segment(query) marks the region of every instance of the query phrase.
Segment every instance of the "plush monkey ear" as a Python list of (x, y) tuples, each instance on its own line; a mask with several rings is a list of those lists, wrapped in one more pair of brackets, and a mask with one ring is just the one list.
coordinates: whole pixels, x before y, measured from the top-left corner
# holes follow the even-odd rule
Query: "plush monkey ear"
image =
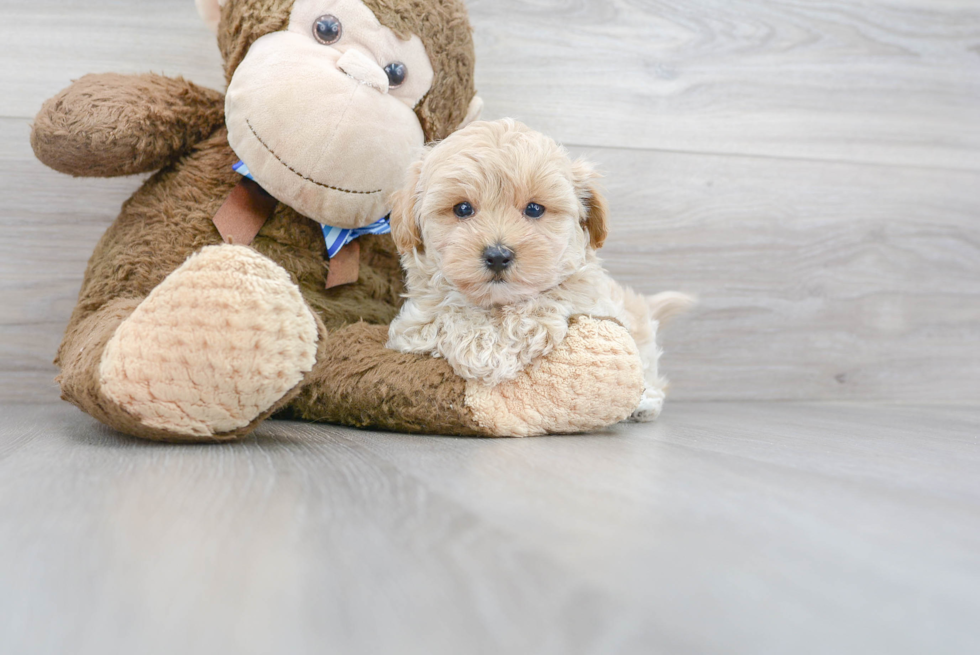
[(457, 128), (459, 130), (480, 119), (484, 106), (484, 102), (480, 96), (474, 96), (468, 108), (466, 116)]
[(198, 11), (203, 20), (213, 33), (217, 33), (218, 26), (220, 19), (220, 12), (221, 8), (228, 0), (195, 0)]
[(591, 248), (596, 249), (601, 248), (608, 234), (607, 226), (608, 206), (604, 196), (601, 192), (597, 180), (602, 176), (595, 171), (591, 164), (583, 160), (578, 160), (573, 165), (573, 181), (577, 195), (584, 207), (584, 214), (582, 220), (583, 226), (588, 230)]
[(390, 214), (391, 234), (399, 253), (404, 254), (416, 249), (422, 251), (422, 245), (417, 208), (418, 192), (418, 187), (424, 159), (420, 158), (409, 168), (404, 185), (391, 196), (392, 209)]

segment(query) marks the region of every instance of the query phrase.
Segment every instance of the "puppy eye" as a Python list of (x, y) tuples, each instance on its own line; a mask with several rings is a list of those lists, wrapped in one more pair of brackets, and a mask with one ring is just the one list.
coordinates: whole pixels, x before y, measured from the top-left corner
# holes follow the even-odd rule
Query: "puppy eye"
[(402, 62), (395, 62), (387, 65), (384, 70), (388, 77), (390, 88), (397, 88), (403, 84), (407, 76), (407, 68)]
[(321, 44), (328, 45), (334, 44), (340, 40), (343, 30), (341, 22), (337, 17), (328, 14), (318, 17), (314, 24), (313, 32), (315, 37)]
[(471, 217), (475, 214), (475, 210), (469, 202), (463, 202), (458, 204), (454, 208), (454, 213), (458, 218), (463, 219)]
[(528, 218), (537, 219), (544, 215), (545, 211), (546, 211), (544, 207), (534, 202), (528, 204), (524, 211), (524, 215), (528, 217)]

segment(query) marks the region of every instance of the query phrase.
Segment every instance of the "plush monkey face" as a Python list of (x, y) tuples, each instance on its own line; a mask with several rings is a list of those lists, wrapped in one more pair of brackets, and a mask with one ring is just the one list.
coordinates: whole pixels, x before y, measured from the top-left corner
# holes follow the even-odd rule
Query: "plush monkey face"
[[(423, 14), (426, 7), (465, 12), (459, 0), (401, 0), (379, 3), (375, 0), (226, 0), (197, 0), (204, 16), (222, 24), (218, 39), (228, 63), (230, 80), (225, 100), (229, 143), (259, 183), (275, 197), (315, 221), (344, 228), (360, 227), (375, 222), (389, 211), (389, 194), (396, 189), (427, 139), (440, 138), (468, 119), (467, 104), (477, 113), (479, 104), (472, 91), (472, 54), (468, 23)], [(462, 41), (469, 45), (469, 57), (460, 57), (458, 52), (439, 53), (437, 47)]]

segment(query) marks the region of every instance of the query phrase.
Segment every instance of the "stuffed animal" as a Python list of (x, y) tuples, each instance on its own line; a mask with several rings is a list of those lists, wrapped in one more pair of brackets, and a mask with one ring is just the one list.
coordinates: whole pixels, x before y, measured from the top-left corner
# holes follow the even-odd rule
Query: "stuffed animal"
[(456, 375), (443, 359), (386, 350), (387, 325), (398, 312), (404, 285), (396, 249), (387, 230), (388, 199), (425, 143), (442, 139), (478, 115), (471, 32), (462, 0), (197, 0), (201, 13), (217, 32), (228, 84), (226, 96), (174, 77), (87, 75), (43, 105), (30, 135), (37, 158), (52, 168), (76, 176), (123, 176), (156, 171), (128, 201), (93, 253), (56, 361), (63, 397), (109, 426), (138, 437), (170, 441), (219, 441), (241, 437), (272, 415), (397, 431), (484, 436), (520, 436), (593, 430), (629, 417), (643, 390), (643, 373), (635, 344), (618, 322), (573, 316), (565, 342), (514, 380), (494, 387), (474, 386)]

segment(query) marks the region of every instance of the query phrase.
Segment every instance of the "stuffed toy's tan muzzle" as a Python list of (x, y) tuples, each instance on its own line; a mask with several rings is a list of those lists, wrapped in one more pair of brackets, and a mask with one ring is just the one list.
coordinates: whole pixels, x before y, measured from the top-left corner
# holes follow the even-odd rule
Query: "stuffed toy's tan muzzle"
[[(248, 167), (255, 180), (277, 199), (322, 224), (343, 228), (364, 227), (388, 214), (388, 196), (401, 184), (404, 173), (424, 145), (424, 133), (411, 103), (390, 91), (385, 71), (370, 57), (354, 48), (345, 52), (323, 47), (293, 31), (270, 33), (254, 43), (234, 75), (225, 98), (229, 145)], [(431, 82), (431, 68), (427, 59), (413, 63), (413, 73), (426, 74)]]

